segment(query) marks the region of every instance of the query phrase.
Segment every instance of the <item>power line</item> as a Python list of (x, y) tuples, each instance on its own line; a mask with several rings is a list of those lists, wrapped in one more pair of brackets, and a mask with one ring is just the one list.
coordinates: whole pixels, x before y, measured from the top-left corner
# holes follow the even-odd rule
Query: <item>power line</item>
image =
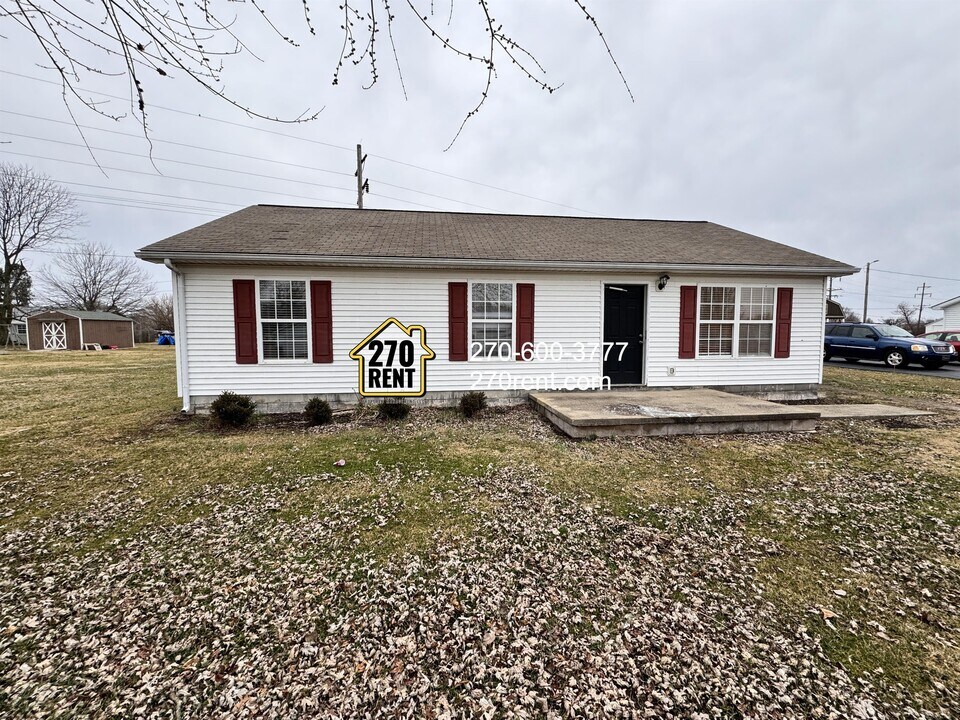
[[(255, 177), (284, 182), (292, 182), (302, 185), (306, 185), (348, 192), (353, 192), (352, 190), (340, 187), (289, 178), (285, 178), (257, 173), (177, 160), (166, 158), (152, 158), (157, 161), (173, 163), (222, 172), (247, 175)], [(7, 135), (44, 142), (48, 142), (93, 150), (135, 157), (145, 159), (151, 159), (143, 154), (91, 146), (60, 140), (4, 131), (0, 131)], [(381, 184), (446, 200), (453, 202), (476, 207), (483, 207), (467, 202), (423, 192), (390, 183), (382, 182)], [(378, 193), (374, 193), (374, 196), (398, 202), (439, 211), (442, 209), (434, 206)], [(98, 166), (105, 169), (126, 172), (137, 172), (118, 168), (113, 168), (105, 166)], [(323, 202), (346, 204), (341, 201), (321, 200)], [(172, 178), (192, 182), (204, 182), (202, 181), (194, 181), (178, 178)], [(75, 162), (59, 159), (54, 159), (61, 162)], [(93, 166), (93, 163), (77, 163)], [(168, 177), (160, 172), (159, 177)], [(312, 169), (305, 166), (296, 166), (303, 168)], [(153, 175), (150, 173), (142, 173), (140, 174)], [(234, 153), (227, 153), (234, 156)], [(211, 152), (220, 152), (215, 150)]]
[(213, 213), (218, 213), (217, 209), (202, 206), (162, 201), (158, 201), (118, 196), (111, 196), (92, 193), (76, 192), (74, 197), (113, 201), (147, 206), (166, 207), (181, 209), (199, 210), (204, 212)]
[[(151, 142), (171, 145), (213, 153), (274, 164), (347, 177), (352, 177), (351, 173), (333, 170), (244, 154), (174, 141), (166, 139), (151, 138)], [(74, 123), (46, 117), (0, 109), (0, 113), (74, 127)], [(141, 140), (145, 139), (142, 135), (77, 123), (76, 126), (86, 129)]]
[(75, 161), (58, 158), (53, 158), (25, 153), (21, 153), (7, 150), (0, 150), (0, 153), (30, 158), (90, 167), (101, 167), (105, 170), (115, 171), (185, 182), (196, 183), (250, 192), (308, 200), (315, 203), (320, 202), (343, 205), (350, 205), (350, 203), (311, 196), (305, 196), (282, 192), (278, 192), (247, 187), (194, 179), (178, 177), (169, 175), (159, 175), (142, 171), (98, 165), (92, 162)]
[(239, 174), (282, 182), (288, 182), (341, 191), (352, 192), (350, 189), (302, 180), (281, 177), (203, 164), (165, 158), (151, 158), (141, 153), (92, 146), (60, 140), (4, 131), (0, 131), (4, 135), (29, 139), (38, 141), (89, 149), (100, 152), (105, 152), (161, 162), (171, 163), (232, 174)]
[[(58, 162), (101, 168), (105, 170), (165, 178), (185, 182), (191, 182), (261, 193), (265, 193), (308, 200), (314, 203), (327, 203), (343, 205), (351, 205), (351, 203), (323, 198), (249, 188), (207, 181), (146, 172), (95, 164), (91, 162), (73, 161), (60, 158), (52, 158), (5, 150), (0, 151), (8, 154)], [(278, 177), (182, 161), (156, 158), (158, 161), (175, 163), (228, 173), (238, 173), (277, 181), (292, 182), (299, 184), (352, 192), (352, 190), (312, 182)], [(379, 193), (371, 193), (375, 196), (414, 206), (440, 211), (438, 207)], [(86, 147), (82, 144), (23, 135), (32, 139), (77, 147)], [(147, 157), (136, 153), (94, 147), (90, 149), (143, 158)], [(21, 136), (15, 133), (4, 133), (10, 135)]]
[(370, 180), (377, 184), (404, 190), (422, 195), (481, 209), (490, 212), (499, 212), (495, 209), (491, 208), (485, 206), (430, 193), (413, 189), (404, 186), (396, 185), (382, 180), (370, 178)]
[(420, 203), (391, 196), (385, 195), (381, 193), (368, 192), (367, 194), (373, 197), (377, 197), (391, 200), (437, 211), (443, 212), (443, 209), (435, 206)]
[[(200, 163), (195, 163), (167, 158), (150, 158), (144, 154), (92, 146), (61, 140), (5, 131), (0, 131), (5, 135), (87, 149), (100, 152), (104, 152), (184, 165), (222, 172), (249, 175), (255, 177), (284, 182), (288, 182), (353, 193), (352, 189), (300, 180), (207, 165)], [(380, 184), (445, 200), (456, 203), (488, 210), (495, 212), (495, 210), (464, 201), (415, 190), (407, 187), (380, 181)], [(374, 194), (375, 196), (415, 206), (436, 210), (441, 210), (441, 208), (383, 194)], [(333, 173), (339, 175), (350, 175), (347, 173), (342, 173), (290, 163), (279, 163), (305, 169)], [(172, 144), (213, 152), (222, 152), (218, 150), (176, 143)], [(105, 130), (105, 132), (114, 132), (119, 135), (138, 137), (127, 133)], [(224, 154), (240, 157), (245, 157), (239, 154), (223, 152)], [(0, 110), (0, 112), (26, 116), (23, 114)], [(274, 162), (269, 160), (262, 159), (267, 162)], [(117, 168), (104, 168), (113, 170)], [(47, 118), (37, 118), (43, 120)]]
[(153, 207), (134, 204), (109, 202), (79, 197), (79, 201), (84, 203), (93, 204), (116, 207), (122, 207), (134, 209), (153, 210), (167, 212), (174, 212), (182, 214), (206, 216), (207, 217), (220, 217), (212, 211), (199, 211), (186, 209), (182, 209), (159, 207)]
[[(245, 174), (275, 180), (294, 182), (326, 188), (353, 192), (345, 188), (254, 173), (164, 158), (152, 158), (143, 154), (90, 146), (83, 144), (4, 131), (7, 135), (28, 139), (61, 144), (103, 152), (108, 152), (164, 162), (176, 163), (227, 172)], [(151, 138), (153, 142), (245, 159), (347, 177), (353, 176), (349, 173), (237, 153), (201, 146), (161, 139)], [(399, 185), (377, 180), (379, 184), (492, 212), (498, 212), (496, 209), (457, 199), (430, 193)], [(1, 113), (64, 125), (73, 126), (73, 123), (40, 116), (0, 109)], [(129, 138), (142, 139), (140, 135), (82, 124), (78, 124), (79, 127), (97, 132), (102, 132)], [(439, 208), (381, 194), (380, 197), (431, 209), (440, 210)]]
[(443, 172), (434, 170), (413, 164), (372, 153), (370, 153), (370, 156), (389, 162), (436, 175), (465, 182), (501, 192), (576, 211), (584, 214), (593, 216), (598, 214), (583, 209), (507, 189)]
[[(95, 184), (55, 179), (60, 184), (97, 189), (146, 195), (178, 200), (183, 200), (183, 196), (172, 195), (168, 194), (112, 187)], [(233, 208), (241, 208), (245, 206), (239, 204), (226, 202), (193, 197), (189, 198), (194, 202), (201, 202), (211, 204), (222, 205)], [(133, 201), (137, 198), (129, 198)]]
[[(909, 298), (914, 294), (915, 288), (905, 288), (901, 291), (884, 286), (883, 289), (887, 292), (873, 293), (873, 285), (871, 282), (871, 289), (870, 294), (872, 298), (875, 295), (882, 298), (902, 300)], [(850, 286), (852, 287), (841, 288), (854, 295), (863, 295), (863, 286)]]
[[(287, 133), (261, 128), (254, 126), (204, 115), (153, 104), (150, 104), (151, 108), (188, 116), (194, 119), (198, 118), (229, 125), (263, 132), (341, 150), (353, 151), (350, 148), (308, 138), (303, 138)], [(55, 86), (60, 88), (62, 83), (28, 75), (0, 69), (0, 73), (6, 74)], [(129, 103), (131, 98), (76, 87), (78, 91), (95, 94)]]
[[(497, 186), (425, 167), (370, 152), (371, 157), (439, 176), (464, 182), (535, 201), (576, 211), (589, 216), (597, 214), (577, 207)], [(185, 111), (158, 105), (151, 105), (152, 108), (243, 128), (349, 152), (355, 151), (351, 148), (282, 132)], [(1, 69), (2, 73), (59, 87), (60, 83), (46, 79)], [(126, 102), (131, 99), (107, 93), (77, 88), (79, 90)]]
[(917, 274), (882, 270), (873, 270), (875, 272), (919, 278), (926, 279), (933, 279), (942, 280), (960, 283), (960, 278), (954, 278), (935, 276)]
[[(63, 250), (37, 249), (31, 248), (25, 252), (44, 254), (61, 255), (73, 256), (82, 250), (75, 250)], [(124, 255), (113, 253), (97, 253), (104, 255), (102, 256), (124, 259), (138, 259), (132, 254)]]

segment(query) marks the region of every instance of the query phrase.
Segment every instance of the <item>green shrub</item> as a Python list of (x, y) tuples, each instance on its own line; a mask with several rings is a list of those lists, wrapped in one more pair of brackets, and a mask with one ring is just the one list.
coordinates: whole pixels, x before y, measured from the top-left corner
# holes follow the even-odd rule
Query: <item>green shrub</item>
[(332, 410), (328, 402), (318, 397), (313, 397), (305, 404), (304, 414), (307, 420), (310, 425), (324, 425), (330, 423), (333, 418)]
[(253, 416), (256, 405), (250, 396), (236, 394), (230, 391), (224, 391), (210, 404), (210, 413), (216, 423), (222, 427), (228, 426), (238, 428), (247, 424)]
[(473, 418), (487, 407), (487, 398), (485, 393), (481, 391), (472, 391), (465, 394), (460, 398), (459, 405), (459, 411), (467, 418)]
[(391, 401), (383, 401), (378, 404), (378, 414), (381, 419), (388, 420), (400, 420), (406, 418), (410, 411), (410, 406), (403, 402)]

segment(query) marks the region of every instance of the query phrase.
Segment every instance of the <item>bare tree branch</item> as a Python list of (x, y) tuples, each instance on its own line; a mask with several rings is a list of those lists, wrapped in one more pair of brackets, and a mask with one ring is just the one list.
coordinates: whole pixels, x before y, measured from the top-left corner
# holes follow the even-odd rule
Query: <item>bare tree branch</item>
[(141, 309), (135, 313), (133, 317), (138, 328), (138, 334), (140, 342), (155, 339), (157, 333), (161, 331), (174, 331), (174, 309), (172, 295), (164, 294), (149, 298)]
[[(12, 318), (14, 286), (18, 267), (23, 269), (22, 254), (28, 251), (40, 249), (53, 243), (70, 239), (74, 228), (84, 220), (71, 192), (47, 177), (25, 166), (0, 164), (0, 251), (2, 251), (3, 265), (0, 269), (0, 333), (4, 333)], [(4, 335), (0, 340), (0, 346), (7, 341)]]
[(109, 247), (101, 243), (86, 242), (62, 254), (49, 266), (40, 269), (36, 275), (41, 285), (40, 293), (45, 303), (51, 306), (84, 310), (98, 310), (130, 315), (136, 313), (146, 305), (155, 288), (147, 273), (134, 258), (117, 256)]
[[(60, 79), (63, 101), (86, 147), (86, 140), (71, 108), (74, 102), (113, 120), (125, 117), (107, 111), (102, 102), (94, 101), (81, 86), (85, 75), (125, 77), (129, 84), (131, 112), (140, 123), (144, 137), (150, 143), (148, 116), (148, 84), (160, 78), (187, 77), (206, 91), (251, 116), (281, 123), (302, 123), (316, 118), (320, 111), (307, 110), (294, 117), (283, 118), (258, 109), (227, 91), (223, 79), (223, 59), (244, 53), (260, 59), (234, 30), (241, 15), (253, 15), (267, 26), (272, 36), (295, 48), (301, 44), (272, 18), (271, 9), (259, 0), (196, 0), (192, 4), (176, 0), (88, 0), (82, 3), (69, 3), (64, 0), (0, 0), (0, 20), (7, 20), (34, 37)], [(455, 143), (469, 120), (484, 106), (501, 60), (508, 61), (536, 86), (551, 93), (562, 86), (546, 83), (546, 71), (534, 55), (496, 23), (492, 9), (496, 0), (478, 0), (490, 46), (479, 51), (467, 49), (438, 32), (432, 20), (435, 5), (431, 2), (429, 15), (422, 14), (412, 0), (405, 0), (408, 9), (429, 33), (429, 38), (458, 58), (484, 65), (485, 83), (477, 104), (467, 113), (447, 149)], [(362, 13), (353, 3), (360, 0), (340, 0), (342, 44), (331, 82), (339, 86), (345, 64), (368, 66), (369, 82), (361, 85), (368, 90), (378, 82), (377, 45), (384, 18), (404, 98), (407, 92), (393, 31), (395, 17), (389, 0), (369, 0), (369, 9)], [(589, 12), (585, 0), (572, 0), (599, 37), (632, 102), (634, 96), (595, 17)], [(318, 35), (311, 17), (310, 0), (301, 0), (303, 26), (311, 37)], [(358, 22), (366, 26), (366, 37), (356, 35)], [(452, 21), (454, 0), (450, 1), (447, 27)]]

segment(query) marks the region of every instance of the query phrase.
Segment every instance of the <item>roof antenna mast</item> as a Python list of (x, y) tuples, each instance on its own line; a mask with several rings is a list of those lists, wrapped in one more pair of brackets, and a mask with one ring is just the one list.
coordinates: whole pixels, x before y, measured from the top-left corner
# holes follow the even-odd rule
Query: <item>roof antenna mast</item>
[(361, 144), (357, 144), (357, 168), (355, 175), (357, 178), (357, 203), (358, 209), (363, 209), (363, 197), (364, 193), (369, 193), (369, 181), (363, 179), (363, 169), (366, 158), (362, 153), (362, 149)]

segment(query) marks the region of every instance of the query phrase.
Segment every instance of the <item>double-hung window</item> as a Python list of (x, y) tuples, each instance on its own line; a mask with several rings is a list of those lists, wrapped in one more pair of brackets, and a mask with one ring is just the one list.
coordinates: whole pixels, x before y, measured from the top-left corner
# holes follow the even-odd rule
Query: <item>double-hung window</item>
[(471, 287), (471, 349), (470, 356), (474, 358), (491, 358), (508, 359), (513, 357), (513, 331), (514, 315), (513, 285), (509, 283), (473, 283)]
[(699, 325), (699, 342), (698, 355), (703, 356), (732, 356), (736, 303), (736, 287), (700, 287)]
[(263, 359), (269, 360), (308, 359), (308, 333), (306, 281), (298, 280), (259, 280), (259, 298)]
[(713, 356), (770, 357), (773, 353), (775, 288), (769, 287), (733, 287), (705, 286), (700, 288), (698, 334), (698, 355), (705, 357)]
[(770, 287), (740, 287), (738, 352), (740, 356), (768, 356), (772, 355), (774, 323), (774, 288)]

